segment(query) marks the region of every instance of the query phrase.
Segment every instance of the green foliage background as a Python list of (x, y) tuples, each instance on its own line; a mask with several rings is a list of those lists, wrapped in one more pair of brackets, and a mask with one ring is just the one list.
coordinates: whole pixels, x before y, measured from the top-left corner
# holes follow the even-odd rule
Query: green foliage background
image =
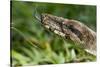
[(88, 26), (95, 31), (96, 31), (96, 6), (82, 5), (77, 5), (65, 4), (49, 3), (45, 3), (22, 1), (11, 1), (11, 36), (11, 57), (12, 65), (16, 66), (19, 65), (32, 65), (49, 64), (54, 64), (67, 63), (78, 62), (82, 62), (95, 61), (96, 59), (96, 57), (89, 54), (79, 48), (74, 46), (74, 44), (71, 44), (69, 43), (64, 39), (56, 35), (49, 31), (44, 29), (41, 24), (34, 16), (36, 10), (36, 8), (39, 13), (47, 13), (58, 16), (70, 19), (73, 19), (78, 20), (82, 22)]

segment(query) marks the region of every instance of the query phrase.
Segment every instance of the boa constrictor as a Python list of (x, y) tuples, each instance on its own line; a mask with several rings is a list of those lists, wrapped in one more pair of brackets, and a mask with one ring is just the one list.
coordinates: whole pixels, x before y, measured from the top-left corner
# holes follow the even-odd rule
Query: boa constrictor
[(84, 24), (79, 21), (67, 19), (60, 17), (55, 16), (50, 14), (42, 13), (40, 17), (41, 19), (40, 20), (43, 26), (56, 34), (57, 34), (62, 37), (64, 38), (72, 41), (79, 46), (80, 46), (87, 52), (91, 54), (96, 55), (96, 32), (95, 32), (88, 27)]

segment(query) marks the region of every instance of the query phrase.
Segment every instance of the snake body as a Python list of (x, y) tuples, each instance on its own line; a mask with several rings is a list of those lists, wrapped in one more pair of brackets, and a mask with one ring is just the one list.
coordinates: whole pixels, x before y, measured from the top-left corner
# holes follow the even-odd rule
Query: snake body
[(79, 21), (67, 19), (60, 17), (49, 14), (47, 14), (43, 13), (42, 15), (41, 13), (41, 22), (43, 25), (43, 26), (56, 34), (57, 34), (62, 37), (72, 41), (77, 45), (82, 47), (85, 51), (91, 54), (96, 55), (96, 32), (95, 32), (87, 26)]

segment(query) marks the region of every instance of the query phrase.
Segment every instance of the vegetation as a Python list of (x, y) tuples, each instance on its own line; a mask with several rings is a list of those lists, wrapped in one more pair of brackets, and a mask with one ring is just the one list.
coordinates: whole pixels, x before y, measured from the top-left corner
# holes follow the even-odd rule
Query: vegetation
[(16, 66), (19, 65), (32, 65), (49, 64), (58, 64), (65, 63), (82, 62), (95, 61), (96, 59), (96, 57), (89, 54), (79, 48), (74, 46), (74, 44), (69, 43), (64, 39), (60, 37), (45, 29), (38, 20), (34, 17), (36, 9), (39, 13), (48, 13), (53, 15), (60, 16), (66, 18), (78, 20), (82, 22), (88, 26), (95, 31), (96, 31), (96, 6), (82, 5), (75, 5), (67, 4), (45, 3), (34, 2), (16, 1), (11, 1), (11, 9), (12, 7), (11, 14), (11, 57), (12, 65)]

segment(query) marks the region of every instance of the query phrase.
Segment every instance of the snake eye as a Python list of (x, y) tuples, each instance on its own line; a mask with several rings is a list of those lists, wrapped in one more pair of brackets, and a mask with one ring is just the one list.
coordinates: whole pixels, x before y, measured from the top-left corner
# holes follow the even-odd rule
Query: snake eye
[[(72, 25), (68, 26), (69, 29), (80, 38), (80, 37), (82, 34), (81, 32)], [(80, 39), (80, 40), (81, 40), (82, 39)]]

